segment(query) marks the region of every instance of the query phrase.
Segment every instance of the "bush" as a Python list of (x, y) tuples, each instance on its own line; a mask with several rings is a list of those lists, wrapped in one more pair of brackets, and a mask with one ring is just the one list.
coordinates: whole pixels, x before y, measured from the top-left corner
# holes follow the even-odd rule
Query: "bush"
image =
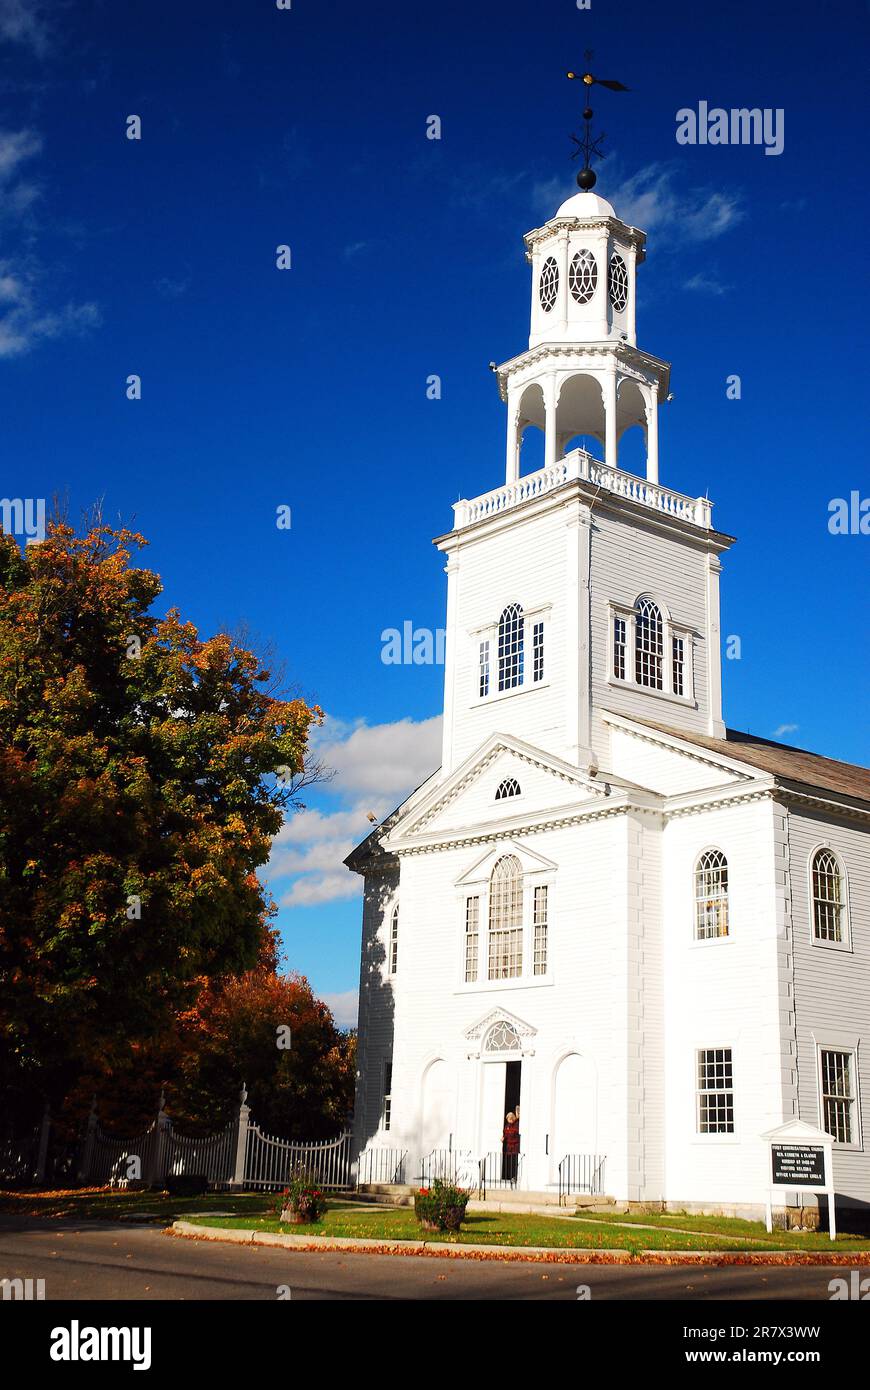
[(415, 1214), (418, 1221), (428, 1223), (443, 1231), (458, 1231), (465, 1216), (470, 1193), (451, 1183), (446, 1183), (439, 1179), (435, 1179), (430, 1189), (421, 1188), (415, 1196)]
[(171, 1196), (185, 1198), (203, 1195), (208, 1189), (208, 1177), (204, 1174), (192, 1174), (185, 1174), (169, 1175), (166, 1179), (166, 1189)]

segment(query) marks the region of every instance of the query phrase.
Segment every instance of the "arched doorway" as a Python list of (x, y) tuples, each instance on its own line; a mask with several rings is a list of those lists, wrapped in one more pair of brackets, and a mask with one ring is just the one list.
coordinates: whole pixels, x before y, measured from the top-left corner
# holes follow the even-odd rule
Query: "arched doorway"
[(554, 1182), (558, 1177), (558, 1165), (566, 1155), (593, 1154), (597, 1152), (597, 1078), (593, 1062), (589, 1057), (573, 1052), (564, 1056), (558, 1064), (554, 1075), (551, 1158), (551, 1177)]
[(447, 1149), (451, 1147), (455, 1121), (456, 1095), (455, 1079), (452, 1069), (444, 1059), (438, 1059), (430, 1064), (424, 1076), (422, 1099), (421, 1148), (424, 1157), (435, 1149)]

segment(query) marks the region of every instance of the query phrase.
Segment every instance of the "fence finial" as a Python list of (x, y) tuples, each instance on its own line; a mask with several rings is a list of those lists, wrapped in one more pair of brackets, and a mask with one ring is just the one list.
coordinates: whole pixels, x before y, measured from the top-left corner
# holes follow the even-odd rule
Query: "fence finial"
[(248, 1093), (246, 1084), (243, 1080), (240, 1092), (240, 1105), (244, 1106), (247, 1102)]

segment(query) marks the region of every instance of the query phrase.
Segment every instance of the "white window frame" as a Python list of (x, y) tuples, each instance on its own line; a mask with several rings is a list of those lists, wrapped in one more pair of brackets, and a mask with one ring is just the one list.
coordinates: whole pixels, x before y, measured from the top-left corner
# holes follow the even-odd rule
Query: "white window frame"
[(821, 1038), (815, 1038), (816, 1054), (817, 1097), (819, 1124), (821, 1129), (827, 1129), (824, 1099), (825, 1095), (823, 1077), (822, 1054), (835, 1052), (848, 1055), (850, 1060), (850, 1079), (852, 1091), (851, 1101), (852, 1111), (851, 1115), (853, 1138), (847, 1142), (834, 1139), (833, 1149), (845, 1151), (863, 1151), (863, 1135), (861, 1117), (859, 1074), (859, 1045), (857, 1040), (843, 1041), (823, 1034)]
[[(607, 605), (607, 684), (618, 689), (626, 689), (689, 706), (695, 706), (694, 657), (695, 633), (689, 626), (673, 620), (666, 605), (653, 594), (644, 591), (631, 606), (612, 600)], [(647, 599), (656, 605), (661, 615), (662, 631), (662, 689), (641, 684), (636, 679), (636, 607), (640, 599)], [(618, 617), (625, 623), (625, 677), (615, 676), (615, 621)], [(675, 693), (673, 686), (673, 638), (683, 641), (683, 694)]]
[[(391, 1132), (392, 1116), (392, 1080), (393, 1058), (383, 1058), (381, 1068), (381, 1088), (379, 1126), (380, 1132), (387, 1133)], [(387, 1076), (388, 1068), (390, 1073), (390, 1090), (387, 1092)]]
[[(816, 948), (851, 953), (853, 953), (850, 913), (849, 879), (844, 857), (840, 851), (826, 840), (819, 842), (812, 847), (807, 860), (807, 883), (809, 930), (811, 944)], [(840, 873), (842, 892), (842, 940), (834, 941), (823, 939), (816, 935), (815, 912), (815, 900), (813, 880), (813, 866), (816, 855), (821, 851), (830, 853), (837, 862)]]
[(398, 936), (401, 919), (399, 902), (395, 901), (390, 911), (388, 922), (387, 957), (387, 973), (390, 978), (394, 978), (397, 973), (398, 947)]
[[(734, 939), (734, 922), (732, 908), (731, 856), (720, 843), (704, 845), (693, 858), (691, 873), (691, 920), (692, 944), (697, 947), (705, 947), (721, 945)], [(697, 933), (698, 928), (697, 917), (697, 891), (696, 882), (699, 863), (704, 855), (718, 853), (724, 859), (727, 874), (726, 905), (726, 917), (727, 931), (725, 935), (699, 937)]]
[[(703, 1144), (726, 1144), (739, 1142), (738, 1085), (737, 1048), (732, 1041), (705, 1041), (694, 1045), (691, 1056), (692, 1074), (693, 1123), (695, 1142)], [(731, 1067), (733, 1128), (729, 1131), (702, 1132), (700, 1125), (700, 1098), (702, 1093), (699, 1083), (699, 1054), (703, 1052), (714, 1052), (719, 1050), (731, 1052)]]
[[(552, 606), (547, 604), (527, 609), (521, 603), (523, 627), (523, 669), (521, 683), (499, 691), (499, 666), (498, 643), (500, 618), (505, 609), (518, 600), (510, 600), (502, 608), (494, 621), (469, 632), (469, 638), (473, 644), (474, 659), (473, 668), (474, 692), (471, 705), (476, 706), (514, 697), (531, 690), (540, 690), (549, 686), (552, 655), (550, 648), (550, 617)], [(542, 624), (543, 678), (534, 680), (534, 631), (537, 624)], [(480, 650), (484, 644), (488, 644), (488, 694), (480, 694), (481, 661)]]
[[(490, 900), (489, 877), (463, 884), (457, 890), (456, 908), (458, 927), (456, 959), (459, 963), (457, 993), (484, 992), (508, 989), (547, 986), (553, 984), (553, 955), (556, 890), (555, 875), (550, 869), (522, 869), (523, 900), (522, 933), (523, 968), (520, 975), (489, 979), (489, 910)], [(547, 887), (547, 969), (544, 974), (534, 975), (534, 890), (539, 887)], [(471, 898), (478, 898), (478, 930), (477, 975), (474, 980), (466, 980), (466, 923), (467, 901)], [(506, 854), (515, 854), (514, 850), (506, 849), (497, 855), (492, 866)]]

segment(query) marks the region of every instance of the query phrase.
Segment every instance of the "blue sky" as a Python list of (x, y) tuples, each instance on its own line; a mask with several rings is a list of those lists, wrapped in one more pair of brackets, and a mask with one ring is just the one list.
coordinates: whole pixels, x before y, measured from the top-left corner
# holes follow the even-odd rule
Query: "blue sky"
[[(416, 4), (296, 0), (284, 11), (269, 0), (125, 0), (125, 4), (0, 2), (0, 490), (3, 496), (67, 496), (73, 514), (102, 497), (105, 514), (143, 530), (166, 594), (203, 632), (243, 626), (278, 653), (292, 682), (329, 713), (321, 749), (337, 775), (281, 837), (272, 871), (288, 965), (304, 971), (347, 1019), (358, 977), (359, 883), (340, 867), (349, 846), (436, 763), (442, 669), (382, 664), (380, 632), (405, 621), (435, 630), (443, 621), (444, 577), (430, 538), (451, 526), (451, 502), (495, 487), (503, 479), (504, 415), (487, 363), (521, 352), (528, 335), (529, 282), (521, 238), (573, 191), (569, 133), (580, 128), (578, 90), (563, 77), (593, 47), (596, 68), (633, 89), (595, 104), (609, 139), (597, 189), (649, 234), (649, 257), (639, 276), (638, 342), (673, 363), (674, 400), (661, 419), (662, 482), (694, 495), (710, 490), (718, 526), (739, 537), (723, 575), (723, 632), (741, 636), (742, 660), (724, 663), (728, 723), (854, 761), (868, 761), (866, 612), (868, 537), (828, 533), (828, 501), (870, 491), (863, 420), (866, 295), (866, 1), (701, 5), (555, 1)], [(785, 150), (677, 145), (675, 112), (702, 102), (784, 109)], [(128, 374), (142, 376), (142, 400), (125, 399)], [(124, 138), (128, 115), (142, 117), (142, 141)], [(291, 246), (292, 271), (275, 269), (277, 245)], [(739, 373), (743, 398), (726, 400), (725, 378)], [(441, 116), (442, 140), (426, 140), (428, 115)], [(274, 526), (279, 505), (292, 507), (290, 531)], [(442, 399), (426, 399), (429, 375), (442, 377)]]

